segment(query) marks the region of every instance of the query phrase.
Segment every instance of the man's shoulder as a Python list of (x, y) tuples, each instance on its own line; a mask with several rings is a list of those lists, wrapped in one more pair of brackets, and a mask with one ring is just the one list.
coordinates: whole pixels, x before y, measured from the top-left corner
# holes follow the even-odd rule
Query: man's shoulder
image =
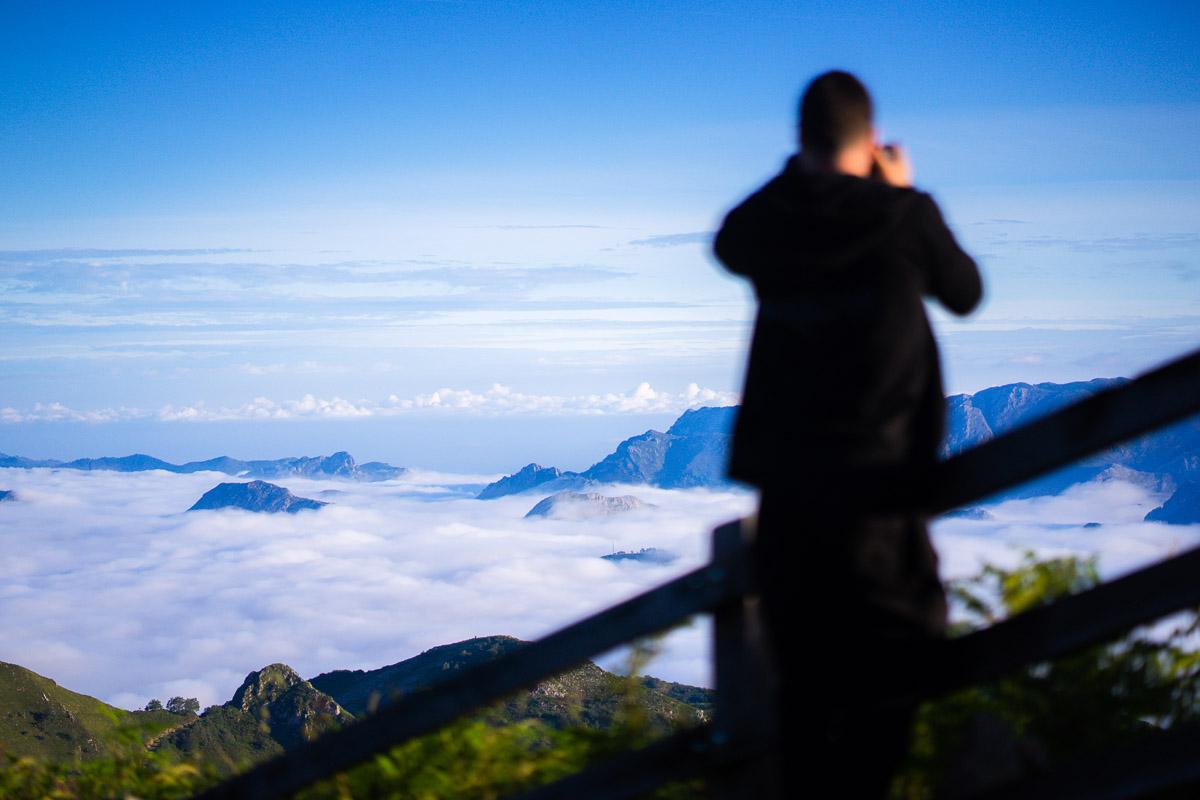
[(779, 229), (819, 240), (824, 238), (861, 239), (869, 234), (873, 239), (889, 233), (898, 234), (904, 229), (924, 227), (918, 220), (930, 215), (928, 209), (933, 203), (931, 196), (915, 187), (899, 187), (877, 180), (841, 173), (815, 173), (796, 168), (790, 159), (783, 169), (753, 191), (728, 213), (722, 227), (761, 233)]
[(783, 169), (764, 183), (747, 197), (744, 203), (754, 204), (788, 198), (800, 201), (827, 201), (883, 207), (893, 206), (902, 207), (932, 202), (932, 197), (927, 193), (912, 186), (897, 186), (875, 179), (837, 172), (810, 172), (799, 167), (793, 157), (787, 161)]
[(911, 186), (897, 186), (881, 180), (862, 178), (854, 176), (845, 176), (851, 179), (846, 190), (871, 201), (880, 206), (905, 208), (931, 200), (930, 196), (921, 190)]

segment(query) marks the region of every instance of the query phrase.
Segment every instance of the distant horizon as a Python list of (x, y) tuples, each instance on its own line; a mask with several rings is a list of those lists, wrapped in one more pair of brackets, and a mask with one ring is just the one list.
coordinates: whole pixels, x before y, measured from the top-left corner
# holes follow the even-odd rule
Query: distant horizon
[[(307, 677), (334, 669), (373, 669), (473, 635), (506, 634), (530, 640), (705, 563), (713, 525), (753, 512), (752, 492), (610, 484), (614, 493), (632, 493), (658, 508), (588, 522), (524, 518), (541, 494), (514, 495), (486, 501), (436, 479), (419, 479), (405, 492), (395, 485), (295, 478), (285, 481), (294, 494), (310, 498), (331, 487), (345, 493), (329, 506), (299, 515), (185, 510), (213, 485), (209, 474), (12, 470), (19, 501), (0, 505), (10, 531), (39, 531), (22, 539), (22, 557), (2, 563), (7, 599), (0, 607), (0, 658), (46, 675), (61, 685), (125, 708), (141, 708), (150, 697), (200, 697), (202, 704), (225, 702), (250, 670), (283, 661)], [(1116, 480), (1078, 484), (1055, 496), (1003, 500), (981, 518), (943, 517), (932, 524), (944, 579), (972, 576), (984, 561), (1001, 566), (1017, 563), (1029, 549), (1046, 556), (1098, 555), (1106, 579), (1200, 542), (1200, 525), (1165, 527), (1142, 518), (1165, 499), (1161, 492), (1135, 482)], [(670, 634), (647, 673), (694, 685), (711, 686), (711, 630), (705, 618)], [(681, 554), (672, 564), (614, 563), (601, 557), (615, 549), (634, 550), (653, 546)]]
[[(77, 459), (147, 455), (178, 465), (226, 456), (244, 461), (324, 456), (343, 451), (351, 454), (359, 464), (378, 460), (395, 466), (463, 474), (507, 474), (529, 463), (580, 471), (621, 441), (650, 429), (664, 431), (689, 409), (737, 406), (740, 402), (700, 405), (674, 412), (541, 416), (527, 414), (452, 416), (439, 419), (403, 417), (349, 418), (334, 420), (277, 419), (225, 421), (151, 420), (27, 424), (0, 428), (0, 454), (43, 460), (73, 461)], [(465, 454), (461, 448), (423, 463), (380, 454), (403, 453), (403, 446), (380, 445), (380, 435), (385, 432), (394, 438), (405, 432), (420, 436), (420, 442), (440, 434), (463, 439), (474, 437), (483, 450)], [(1099, 376), (1073, 381), (1022, 381), (983, 387), (979, 391), (1013, 385), (1065, 384), (1128, 379), (1133, 376)], [(35, 446), (42, 441), (39, 430), (53, 431), (51, 454), (12, 446), (14, 442)], [(522, 444), (513, 442), (513, 434), (526, 430), (544, 433), (548, 425), (559, 434), (538, 437)], [(164, 449), (139, 448), (97, 450), (140, 441), (165, 445)], [(189, 438), (162, 436), (160, 426), (184, 426)], [(238, 443), (224, 450), (212, 444), (214, 439)], [(523, 456), (508, 458), (505, 446)], [(264, 450), (253, 450), (256, 440), (262, 442)], [(90, 446), (88, 453), (69, 449)], [(323, 448), (312, 449), (313, 442), (325, 443)], [(294, 436), (298, 431), (310, 435), (304, 438)], [(530, 455), (539, 448), (543, 456)]]
[[(1068, 381), (1141, 372), (1200, 342), (1200, 167), (1191, 150), (1200, 119), (1200, 5), (1014, 2), (983, 7), (927, 1), (891, 6), (855, 1), (795, 10), (760, 0), (641, 5), (423, 2), (366, 5), (218, 3), (190, 6), (125, 1), (98, 6), (10, 8), (0, 36), (0, 337), (0, 448), (49, 457), (134, 449), (180, 457), (237, 449), (268, 457), (336, 447), (391, 462), (492, 469), (525, 457), (574, 465), (627, 430), (613, 415), (661, 422), (699, 396), (730, 399), (739, 393), (756, 306), (752, 288), (716, 263), (709, 243), (724, 214), (795, 152), (795, 103), (806, 80), (834, 66), (858, 73), (873, 93), (882, 137), (901, 141), (913, 157), (917, 187), (933, 193), (960, 242), (980, 262), (986, 293), (980, 310), (961, 320), (930, 306), (950, 395), (1016, 381)], [(506, 437), (472, 415), (512, 410)], [(252, 422), (282, 415), (292, 428)]]

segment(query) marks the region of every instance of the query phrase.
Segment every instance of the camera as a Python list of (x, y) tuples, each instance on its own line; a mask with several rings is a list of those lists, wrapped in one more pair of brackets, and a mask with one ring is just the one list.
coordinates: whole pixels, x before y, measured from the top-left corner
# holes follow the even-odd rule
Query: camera
[[(898, 151), (896, 144), (886, 144), (881, 147), (883, 158), (891, 160), (896, 159)], [(883, 180), (882, 169), (881, 171), (877, 157), (872, 163), (869, 175), (870, 178), (877, 180)]]

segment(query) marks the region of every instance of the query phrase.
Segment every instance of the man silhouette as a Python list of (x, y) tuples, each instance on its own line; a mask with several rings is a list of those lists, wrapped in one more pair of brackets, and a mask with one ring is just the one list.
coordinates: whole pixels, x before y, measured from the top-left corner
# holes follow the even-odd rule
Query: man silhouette
[(761, 488), (756, 553), (766, 631), (779, 668), (783, 752), (810, 762), (802, 781), (833, 780), (831, 796), (882, 797), (907, 748), (914, 707), (907, 703), (857, 709), (854, 702), (890, 671), (915, 666), (921, 643), (946, 633), (946, 600), (923, 515), (872, 503), (893, 478), (916, 479), (936, 461), (944, 426), (944, 395), (938, 353), (921, 298), (929, 295), (960, 316), (973, 310), (982, 296), (981, 280), (975, 262), (958, 246), (932, 197), (911, 187), (911, 167), (902, 149), (878, 144), (870, 96), (863, 84), (849, 72), (831, 71), (814, 78), (801, 97), (798, 150), (779, 173), (728, 214), (713, 244), (717, 257), (732, 272), (749, 278), (760, 302), (728, 468), (730, 477)]

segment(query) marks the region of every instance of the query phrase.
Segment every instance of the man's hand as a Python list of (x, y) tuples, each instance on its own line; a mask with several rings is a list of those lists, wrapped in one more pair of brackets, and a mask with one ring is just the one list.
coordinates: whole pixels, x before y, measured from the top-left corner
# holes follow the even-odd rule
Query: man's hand
[(899, 145), (894, 143), (885, 145), (876, 145), (873, 154), (875, 167), (880, 178), (885, 182), (895, 186), (908, 187), (912, 185), (913, 172), (911, 164), (906, 154)]

